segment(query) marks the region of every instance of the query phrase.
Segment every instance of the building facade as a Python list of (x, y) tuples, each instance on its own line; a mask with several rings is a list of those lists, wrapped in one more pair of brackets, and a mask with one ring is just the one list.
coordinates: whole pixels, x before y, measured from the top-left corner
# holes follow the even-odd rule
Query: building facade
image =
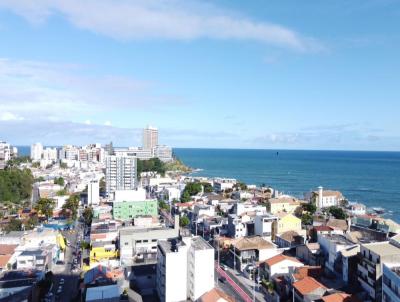
[(136, 157), (132, 156), (119, 156), (114, 155), (106, 157), (106, 191), (109, 196), (113, 195), (116, 190), (134, 190), (136, 183), (136, 175), (137, 167), (136, 163), (137, 161)]
[(88, 204), (91, 205), (98, 205), (100, 201), (100, 196), (99, 198), (100, 190), (100, 185), (98, 180), (90, 180), (88, 184)]
[(40, 143), (36, 143), (31, 145), (30, 156), (31, 160), (34, 161), (40, 161), (42, 159), (43, 149), (43, 145)]
[(204, 294), (214, 288), (214, 250), (202, 237), (194, 237), (192, 238), (183, 238), (181, 242), (177, 239), (159, 241), (157, 248), (157, 291), (160, 301), (166, 302), (179, 301), (196, 301)]
[(119, 220), (131, 220), (138, 216), (156, 216), (158, 212), (158, 204), (157, 200), (153, 199), (141, 201), (135, 201), (113, 202), (113, 218)]
[(143, 149), (148, 150), (153, 150), (158, 144), (158, 129), (154, 127), (149, 126), (144, 129), (143, 130)]
[(393, 264), (391, 263), (383, 264), (383, 268), (382, 291), (382, 301), (387, 302), (400, 302), (400, 263)]

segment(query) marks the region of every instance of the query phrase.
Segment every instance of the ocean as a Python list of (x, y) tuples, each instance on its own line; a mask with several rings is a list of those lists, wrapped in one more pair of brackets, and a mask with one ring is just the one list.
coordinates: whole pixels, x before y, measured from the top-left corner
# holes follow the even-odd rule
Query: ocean
[(173, 153), (188, 166), (201, 170), (193, 174), (198, 176), (235, 178), (246, 183), (259, 185), (263, 183), (279, 191), (302, 199), (305, 193), (315, 190), (318, 186), (322, 186), (326, 189), (340, 190), (349, 201), (363, 203), (369, 207), (383, 207), (386, 211), (385, 217), (390, 218), (400, 223), (400, 152), (331, 151), (274, 150), (213, 149), (191, 149), (175, 148)]
[[(340, 190), (349, 201), (363, 203), (369, 207), (383, 207), (386, 211), (385, 217), (390, 218), (400, 223), (400, 152), (335, 151), (276, 150), (215, 149), (202, 149), (174, 148), (174, 154), (188, 166), (201, 170), (193, 174), (198, 176), (235, 178), (248, 184), (265, 185), (270, 186), (279, 191), (302, 199), (305, 193), (315, 190), (318, 186), (322, 186), (326, 189)], [(20, 155), (30, 155), (30, 146), (18, 147)]]

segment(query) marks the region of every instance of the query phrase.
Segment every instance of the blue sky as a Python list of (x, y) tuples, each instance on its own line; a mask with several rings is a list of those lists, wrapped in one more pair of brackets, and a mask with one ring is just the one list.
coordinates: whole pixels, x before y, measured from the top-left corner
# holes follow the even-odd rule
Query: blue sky
[(400, 150), (400, 124), (398, 120), (400, 109), (400, 0), (306, 1), (272, 1), (258, 0), (248, 1), (140, 0), (64, 0), (48, 1), (0, 0), (0, 138), (16, 145), (27, 145), (37, 141), (52, 145), (68, 143), (81, 144), (112, 141), (121, 146), (140, 144), (140, 128), (148, 124), (159, 126), (161, 142), (176, 147), (323, 149), (365, 150)]

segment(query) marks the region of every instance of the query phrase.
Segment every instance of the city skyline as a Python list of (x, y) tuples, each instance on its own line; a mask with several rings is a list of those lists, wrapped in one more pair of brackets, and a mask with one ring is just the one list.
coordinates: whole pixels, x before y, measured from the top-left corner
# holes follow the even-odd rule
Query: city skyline
[(395, 0), (377, 0), (325, 3), (310, 1), (299, 6), (293, 1), (267, 2), (259, 0), (248, 3), (237, 1), (120, 1), (58, 1), (54, 3), (39, 0), (34, 2), (15, 1), (0, 1), (0, 31), (3, 46), (0, 50), (0, 139), (15, 145), (30, 145), (38, 141), (46, 145), (101, 143), (114, 142), (116, 146), (140, 146), (142, 129), (146, 124), (155, 124), (160, 131), (160, 143), (176, 147), (287, 149), (371, 150), (400, 151), (400, 126), (397, 121), (400, 108), (397, 71), (400, 63), (396, 56), (400, 49), (400, 2)]

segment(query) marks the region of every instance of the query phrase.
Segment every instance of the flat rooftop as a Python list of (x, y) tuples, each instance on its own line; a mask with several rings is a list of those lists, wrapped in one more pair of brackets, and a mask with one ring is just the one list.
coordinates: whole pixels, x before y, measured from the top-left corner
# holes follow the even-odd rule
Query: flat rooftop
[(369, 249), (369, 250), (382, 257), (383, 256), (400, 255), (400, 249), (397, 247), (393, 245), (388, 242), (379, 242), (375, 243), (365, 244), (364, 246)]
[[(174, 253), (174, 251), (172, 251), (172, 241), (170, 240), (161, 240), (157, 242), (159, 243), (158, 244), (163, 251), (167, 254), (168, 253)], [(175, 239), (177, 243), (178, 252), (180, 248), (186, 246), (186, 244), (182, 241), (177, 240), (179, 239)]]
[(192, 243), (191, 245), (197, 250), (201, 250), (212, 249), (214, 248), (206, 241), (201, 237), (195, 237), (191, 239)]

